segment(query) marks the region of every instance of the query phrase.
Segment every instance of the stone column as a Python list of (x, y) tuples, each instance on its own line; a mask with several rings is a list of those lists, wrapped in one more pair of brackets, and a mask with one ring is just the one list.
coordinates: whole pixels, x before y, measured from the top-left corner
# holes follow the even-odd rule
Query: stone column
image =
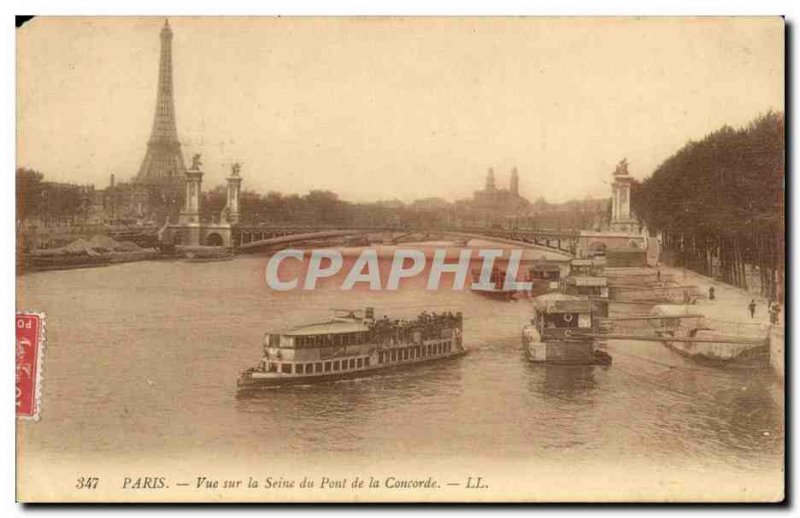
[(627, 222), (631, 219), (630, 214), (630, 183), (623, 183), (620, 185), (621, 209), (620, 219)]
[(624, 174), (615, 173), (612, 185), (612, 208), (611, 231), (630, 232), (633, 218), (631, 212), (630, 193), (632, 177), (626, 173)]
[(232, 173), (227, 179), (227, 203), (223, 213), (222, 221), (232, 224), (238, 224), (240, 217), (240, 194), (242, 178), (239, 175), (241, 165), (235, 162), (232, 167)]
[(199, 164), (193, 164), (193, 167), (185, 172), (186, 192), (186, 198), (184, 208), (180, 215), (179, 221), (181, 224), (194, 225), (199, 225), (200, 221), (200, 199), (203, 173), (199, 168)]
[(619, 207), (618, 198), (618, 192), (617, 185), (615, 182), (612, 186), (612, 212), (611, 221), (615, 223), (618, 219)]

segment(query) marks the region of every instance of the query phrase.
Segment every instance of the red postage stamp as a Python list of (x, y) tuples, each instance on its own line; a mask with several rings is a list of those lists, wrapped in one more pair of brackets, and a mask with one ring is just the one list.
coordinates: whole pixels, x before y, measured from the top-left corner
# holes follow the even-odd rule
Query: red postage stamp
[(18, 418), (38, 419), (40, 410), (41, 367), (44, 345), (44, 332), (45, 318), (43, 313), (17, 312), (16, 317), (16, 413)]

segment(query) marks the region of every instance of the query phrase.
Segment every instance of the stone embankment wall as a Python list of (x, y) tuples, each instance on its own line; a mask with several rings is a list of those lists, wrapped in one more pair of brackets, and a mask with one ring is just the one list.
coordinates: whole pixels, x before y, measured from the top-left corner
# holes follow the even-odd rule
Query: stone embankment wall
[(770, 355), (770, 363), (774, 371), (779, 377), (783, 378), (784, 376), (785, 357), (784, 348), (785, 339), (784, 334), (784, 327), (777, 325), (771, 325), (769, 333)]

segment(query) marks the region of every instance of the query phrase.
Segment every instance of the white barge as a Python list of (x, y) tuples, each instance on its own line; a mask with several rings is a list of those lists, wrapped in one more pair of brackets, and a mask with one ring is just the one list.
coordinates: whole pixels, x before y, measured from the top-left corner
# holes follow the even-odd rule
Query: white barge
[(537, 297), (534, 301), (534, 317), (529, 325), (523, 327), (522, 338), (523, 347), (526, 358), (532, 363), (575, 365), (610, 365), (613, 359), (600, 347), (600, 343), (594, 339), (597, 329), (594, 320), (594, 310), (592, 301), (568, 295), (553, 293)]

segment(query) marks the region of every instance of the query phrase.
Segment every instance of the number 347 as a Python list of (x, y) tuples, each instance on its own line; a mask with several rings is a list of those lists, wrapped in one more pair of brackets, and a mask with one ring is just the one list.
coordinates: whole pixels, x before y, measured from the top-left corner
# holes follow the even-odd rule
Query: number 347
[(80, 477), (77, 479), (76, 488), (79, 489), (96, 489), (98, 485), (99, 479), (98, 477)]

